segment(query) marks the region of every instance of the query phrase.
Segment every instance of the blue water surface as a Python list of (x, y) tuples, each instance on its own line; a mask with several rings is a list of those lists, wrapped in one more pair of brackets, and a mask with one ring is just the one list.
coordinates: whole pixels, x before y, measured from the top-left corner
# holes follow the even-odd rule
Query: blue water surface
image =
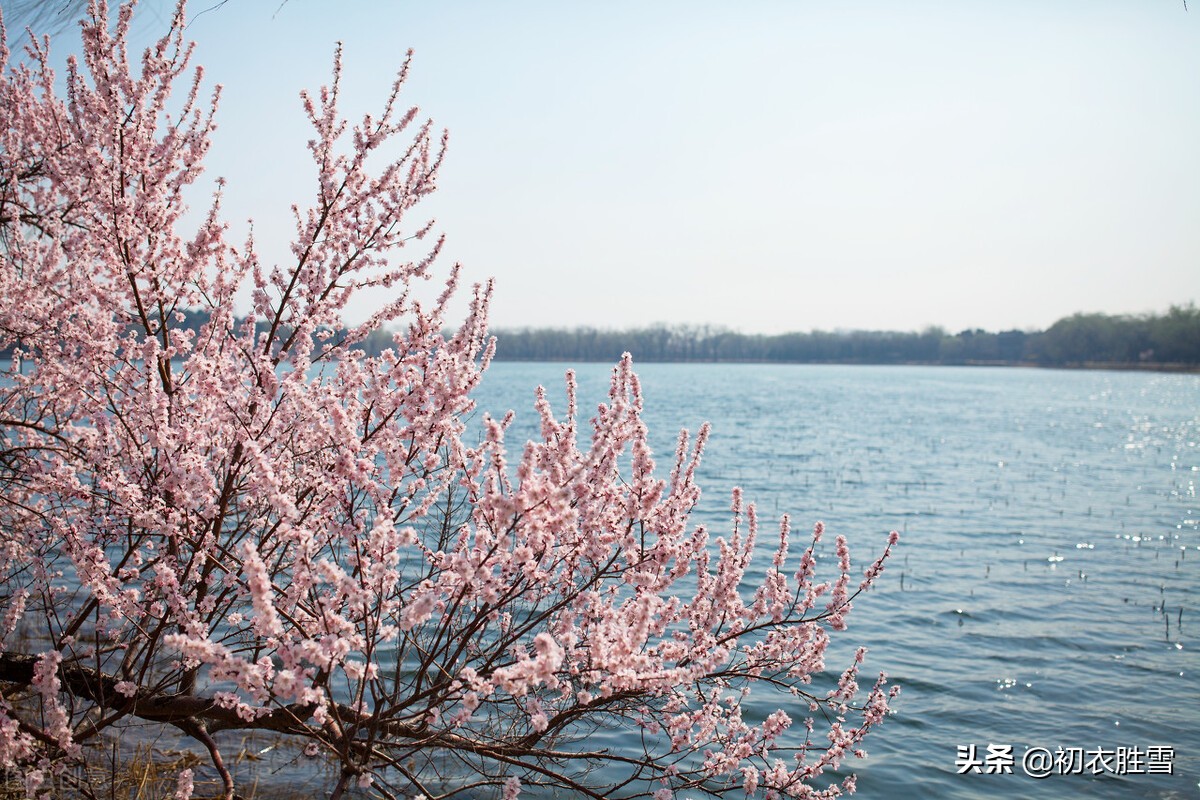
[[(862, 798), (1056, 798), (1065, 796), (1175, 798), (1200, 796), (1200, 611), (1197, 592), (1200, 581), (1200, 375), (984, 368), (692, 364), (639, 365), (652, 439), (665, 477), (678, 431), (710, 420), (714, 431), (699, 478), (706, 495), (694, 518), (718, 535), (728, 530), (729, 490), (740, 485), (768, 520), (788, 511), (801, 535), (817, 520), (849, 538), (855, 558), (864, 566), (882, 549), (888, 530), (901, 531), (901, 543), (876, 589), (856, 601), (849, 630), (840, 636), (829, 667), (840, 670), (857, 644), (869, 646), (866, 672), (884, 670), (904, 688), (893, 716), (867, 740), (868, 759), (850, 761)], [(542, 383), (562, 410), (565, 364), (499, 363), (492, 366), (477, 397), (481, 411), (518, 411), (510, 439), (515, 445), (536, 433), (532, 386)], [(1027, 775), (1022, 761), (1030, 748), (1104, 756), (1112, 769), (1095, 775), (1066, 764), (1040, 779)], [(610, 365), (577, 365), (581, 416), (589, 418), (607, 391)], [(991, 746), (1012, 747), (1012, 766), (999, 756), (987, 761), (998, 772), (972, 772), (967, 757), (973, 744), (981, 761)]]

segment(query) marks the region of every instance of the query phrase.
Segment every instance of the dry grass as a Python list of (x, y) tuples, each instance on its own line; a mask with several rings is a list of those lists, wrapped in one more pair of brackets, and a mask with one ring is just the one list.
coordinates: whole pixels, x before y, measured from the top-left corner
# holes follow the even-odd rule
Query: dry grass
[[(163, 749), (144, 742), (126, 750), (114, 737), (104, 748), (94, 747), (87, 751), (85, 763), (69, 767), (46, 784), (40, 797), (68, 800), (166, 800), (173, 797), (179, 772), (190, 767), (194, 774), (193, 800), (222, 797), (221, 785), (205, 756), (189, 749)], [(246, 739), (241, 750), (227, 754), (228, 765), (237, 777), (238, 797), (242, 800), (311, 800), (322, 793), (311, 788), (301, 789), (296, 784), (323, 786), (324, 782), (320, 770), (307, 763), (299, 765), (294, 758), (280, 762), (278, 757), (287, 744), (279, 741), (263, 746), (263, 740)], [(0, 771), (0, 800), (25, 800), (23, 776)], [(290, 762), (294, 769), (286, 770)]]

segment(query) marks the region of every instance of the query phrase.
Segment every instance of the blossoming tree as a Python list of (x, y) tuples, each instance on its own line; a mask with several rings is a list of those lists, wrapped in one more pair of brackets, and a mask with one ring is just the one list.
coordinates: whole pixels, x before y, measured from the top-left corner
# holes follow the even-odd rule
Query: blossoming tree
[[(855, 578), (844, 539), (825, 583), (817, 575), (819, 527), (794, 557), (787, 517), (759, 556), (756, 512), (734, 493), (731, 534), (714, 540), (688, 518), (699, 497), (694, 474), (708, 431), (681, 435), (667, 474), (660, 478), (647, 443), (639, 385), (627, 356), (613, 371), (609, 398), (581, 432), (572, 377), (561, 418), (538, 390), (541, 436), (509, 464), (505, 419), (486, 418), (472, 435), (463, 421), (494, 346), (485, 331), (490, 285), (475, 287), (465, 322), (446, 334), (446, 305), (459, 280), (454, 267), (437, 302), (422, 305), (408, 287), (429, 275), (441, 242), (409, 220), (413, 206), (434, 189), (446, 140), (397, 104), (407, 62), (379, 114), (349, 125), (338, 112), (339, 59), (331, 86), (303, 97), (317, 182), (311, 206), (294, 208), (295, 236), (286, 264), (264, 265), (253, 240), (232, 244), (222, 221), (220, 181), (200, 225), (185, 235), (182, 220), (212, 135), (218, 91), (204, 101), (200, 69), (190, 70), (182, 2), (165, 37), (129, 63), (130, 5), (115, 16), (96, 0), (82, 25), (82, 63), (69, 60), (62, 90), (49, 65), (49, 41), (30, 36), (21, 60), (0, 43), (0, 347), (12, 355), (0, 393), (0, 768), (24, 776), (29, 796), (69, 783), (70, 765), (131, 721), (170, 727), (198, 743), (227, 799), (236, 793), (227, 750), (231, 733), (261, 731), (297, 742), (297, 750), (334, 764), (330, 796), (505, 796), (558, 789), (579, 796), (832, 796), (853, 787), (853, 777), (825, 777), (885, 715), (893, 689), (857, 686), (862, 650), (841, 673), (825, 671), (829, 630), (841, 630), (852, 599), (878, 577), (888, 550)], [(391, 299), (361, 325), (345, 328), (340, 312), (355, 293), (390, 289)], [(360, 345), (384, 326), (395, 329), (392, 348), (368, 358)], [(777, 692), (783, 708), (755, 722), (744, 708)], [(596, 729), (624, 730), (629, 747), (599, 746)], [(189, 797), (197, 775), (182, 771), (175, 796)]]

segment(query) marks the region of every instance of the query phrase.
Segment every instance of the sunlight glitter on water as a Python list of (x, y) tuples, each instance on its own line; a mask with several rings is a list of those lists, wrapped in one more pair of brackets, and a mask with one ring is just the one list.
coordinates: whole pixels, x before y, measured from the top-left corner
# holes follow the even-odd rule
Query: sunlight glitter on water
[[(856, 601), (847, 639), (869, 645), (868, 667), (886, 670), (905, 686), (896, 715), (865, 743), (871, 757), (849, 766), (859, 772), (860, 797), (1053, 798), (1076, 794), (1112, 798), (1181, 796), (1199, 777), (1200, 659), (1187, 644), (1193, 620), (1200, 620), (1200, 561), (1186, 551), (1200, 548), (1194, 493), (1200, 381), (1197, 376), (990, 369), (651, 364), (639, 367), (646, 396), (647, 420), (660, 452), (668, 452), (675, 430), (712, 419), (715, 428), (701, 477), (706, 494), (696, 517), (720, 533), (729, 491), (736, 481), (763, 510), (792, 512), (794, 527), (822, 518), (832, 533), (846, 533), (859, 560), (866, 559), (888, 528), (902, 530), (901, 546), (877, 589)], [(956, 746), (988, 741), (1049, 748), (1173, 745), (1174, 775), (1061, 776), (1039, 781), (1023, 775), (957, 775)], [(496, 408), (527, 409), (531, 378), (555, 392), (565, 365), (497, 364)], [(588, 364), (579, 369), (581, 409), (601, 398), (608, 367)]]

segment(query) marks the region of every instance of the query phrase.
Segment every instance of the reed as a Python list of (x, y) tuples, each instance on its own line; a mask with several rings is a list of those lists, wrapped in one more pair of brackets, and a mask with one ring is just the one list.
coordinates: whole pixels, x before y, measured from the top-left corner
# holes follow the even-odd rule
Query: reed
[[(201, 754), (191, 750), (157, 746), (147, 741), (126, 749), (115, 737), (103, 744), (86, 749), (84, 762), (72, 764), (46, 780), (37, 796), (65, 800), (168, 800), (174, 797), (179, 772), (190, 767), (194, 772), (193, 800), (223, 797), (222, 783)], [(326, 775), (316, 774), (309, 764), (299, 765), (297, 752), (291, 760), (293, 770), (288, 769), (289, 758), (280, 759), (278, 751), (287, 745), (280, 740), (265, 746), (263, 739), (247, 737), (240, 750), (232, 754), (231, 767), (240, 773), (238, 800), (309, 800), (320, 792), (313, 792), (313, 785), (324, 786)], [(4, 770), (0, 775), (0, 800), (26, 800), (24, 775)], [(306, 789), (299, 789), (291, 780), (297, 772), (304, 772)]]

